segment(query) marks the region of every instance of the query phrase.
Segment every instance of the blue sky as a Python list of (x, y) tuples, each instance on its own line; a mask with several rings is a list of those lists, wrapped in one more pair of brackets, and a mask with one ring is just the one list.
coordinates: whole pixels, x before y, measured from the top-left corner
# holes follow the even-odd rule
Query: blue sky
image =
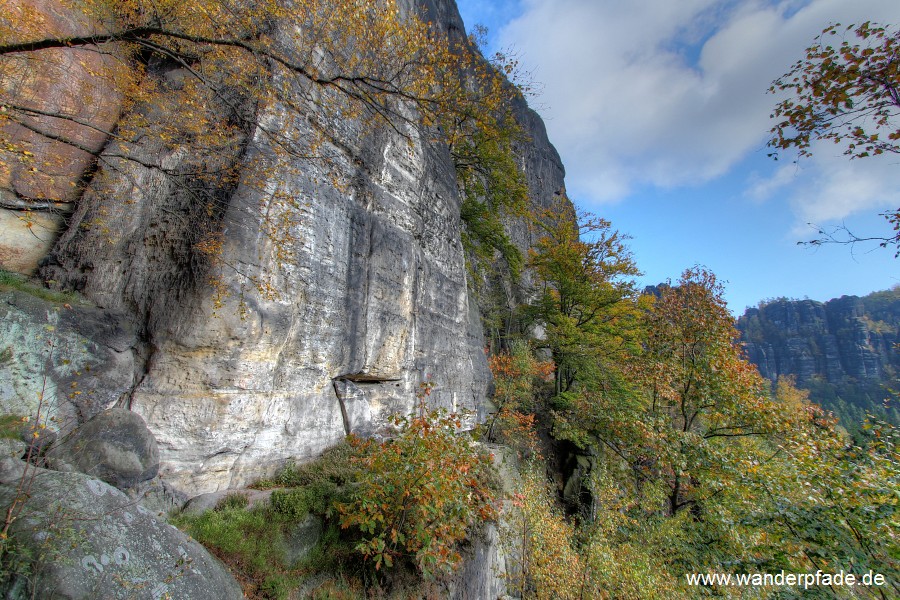
[(861, 235), (888, 235), (889, 227), (876, 213), (900, 207), (900, 160), (896, 157), (848, 161), (834, 145), (814, 147), (814, 157), (796, 163), (789, 153), (776, 162), (767, 157), (766, 139), (775, 98), (766, 92), (772, 80), (784, 73), (823, 28), (834, 22), (849, 24), (868, 20), (900, 26), (900, 3), (896, 0), (628, 0), (502, 0), (491, 2), (456, 0), (468, 29), (480, 22), (489, 28), (489, 50), (511, 50), (544, 90), (529, 102), (540, 112), (565, 165), (569, 195), (581, 207), (611, 220), (616, 228), (632, 236), (631, 246), (647, 284), (676, 279), (686, 267), (705, 264), (725, 280), (729, 305), (736, 314), (764, 299), (782, 296), (825, 300), (845, 294), (861, 295), (900, 284), (900, 264), (891, 251), (861, 245), (812, 248), (796, 245), (816, 235), (808, 223), (824, 226), (844, 225)]

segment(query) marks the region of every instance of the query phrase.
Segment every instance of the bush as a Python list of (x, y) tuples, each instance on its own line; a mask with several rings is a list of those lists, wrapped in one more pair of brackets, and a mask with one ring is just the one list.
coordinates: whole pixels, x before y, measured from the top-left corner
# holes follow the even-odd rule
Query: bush
[(217, 502), (214, 510), (220, 511), (227, 510), (243, 509), (247, 507), (249, 503), (249, 499), (245, 494), (237, 493), (232, 493), (225, 496)]
[(274, 511), (289, 518), (297, 520), (305, 518), (309, 513), (325, 515), (338, 492), (338, 488), (335, 484), (328, 482), (320, 482), (320, 483), (307, 487), (274, 490), (270, 500), (271, 506)]
[(359, 484), (353, 488), (349, 502), (337, 504), (341, 528), (357, 528), (364, 538), (354, 548), (367, 559), (374, 559), (375, 569), (392, 566), (399, 557), (411, 557), (419, 571), (427, 578), (439, 570), (450, 570), (460, 560), (455, 545), (465, 537), (468, 528), (476, 522), (497, 518), (494, 493), (486, 484), (487, 474), (492, 467), (490, 457), (474, 449), (467, 436), (459, 435), (460, 422), (457, 416), (423, 412), (418, 418), (395, 420), (402, 432), (396, 439), (379, 444), (369, 440), (352, 440), (355, 452), (352, 462), (361, 467)]
[(322, 455), (313, 461), (301, 464), (289, 463), (273, 478), (259, 481), (253, 487), (257, 489), (268, 489), (276, 487), (292, 487), (315, 486), (319, 484), (332, 484), (337, 488), (355, 479), (356, 467), (351, 464), (350, 458), (353, 450), (347, 442), (343, 442), (324, 451)]

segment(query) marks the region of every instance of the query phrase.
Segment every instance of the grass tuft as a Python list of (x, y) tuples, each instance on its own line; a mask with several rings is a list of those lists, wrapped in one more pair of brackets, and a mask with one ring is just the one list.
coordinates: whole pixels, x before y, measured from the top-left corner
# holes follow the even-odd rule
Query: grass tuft
[(87, 303), (81, 296), (74, 292), (59, 292), (48, 289), (28, 278), (26, 276), (0, 269), (0, 292), (14, 290), (27, 293), (37, 298), (50, 302), (60, 304), (74, 304), (83, 305)]

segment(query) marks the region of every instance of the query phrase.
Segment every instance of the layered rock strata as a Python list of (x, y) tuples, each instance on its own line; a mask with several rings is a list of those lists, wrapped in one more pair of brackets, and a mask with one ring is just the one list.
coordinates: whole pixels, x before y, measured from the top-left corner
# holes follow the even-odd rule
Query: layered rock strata
[[(461, 238), (460, 201), (453, 160), (437, 132), (413, 127), (372, 127), (369, 121), (333, 118), (311, 105), (303, 119), (289, 118), (285, 106), (271, 105), (255, 116), (260, 127), (235, 133), (239, 154), (221, 158), (223, 168), (251, 166), (267, 178), (238, 185), (231, 181), (168, 176), (143, 164), (159, 164), (168, 173), (192, 173), (200, 159), (190, 145), (161, 145), (145, 138), (134, 143), (115, 141), (105, 145), (98, 175), (85, 188), (62, 236), (42, 262), (41, 274), (52, 286), (78, 292), (131, 336), (128, 342), (89, 360), (98, 366), (89, 376), (97, 403), (85, 408), (69, 397), (72, 382), (56, 372), (75, 370), (42, 365), (57, 392), (59, 406), (79, 424), (112, 405), (137, 412), (157, 439), (162, 479), (192, 496), (240, 486), (271, 473), (288, 459), (312, 458), (350, 432), (378, 433), (390, 413), (412, 411), (424, 383), (434, 386), (427, 404), (468, 413), (471, 424), (484, 416), (490, 382), (478, 305), (472, 294)], [(544, 206), (564, 194), (563, 169), (538, 117), (521, 101), (516, 112), (529, 139), (516, 149), (534, 204)], [(275, 160), (276, 149), (263, 131), (279, 131), (285, 138), (325, 140), (316, 148), (328, 160)], [(434, 0), (406, 10), (421, 10), (451, 36), (464, 36), (464, 27), (452, 0)], [(147, 72), (161, 88), (180, 85), (184, 75), (176, 65), (157, 65)], [(512, 240), (526, 251), (535, 235), (524, 222), (508, 222)], [(156, 105), (152, 118), (163, 121), (181, 108)], [(275, 241), (267, 224), (279, 222), (285, 237)], [(212, 240), (218, 246), (214, 258), (204, 251)], [(71, 324), (54, 331), (60, 336), (79, 327)]]

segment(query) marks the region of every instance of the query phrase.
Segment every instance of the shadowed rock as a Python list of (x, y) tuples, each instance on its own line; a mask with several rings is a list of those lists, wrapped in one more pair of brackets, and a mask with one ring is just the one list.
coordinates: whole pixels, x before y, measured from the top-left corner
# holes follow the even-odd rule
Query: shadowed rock
[(61, 459), (69, 462), (80, 471), (102, 480), (120, 489), (127, 489), (156, 476), (159, 471), (159, 454), (155, 438), (139, 415), (121, 408), (113, 408), (98, 415), (74, 431), (71, 437), (62, 447)]

